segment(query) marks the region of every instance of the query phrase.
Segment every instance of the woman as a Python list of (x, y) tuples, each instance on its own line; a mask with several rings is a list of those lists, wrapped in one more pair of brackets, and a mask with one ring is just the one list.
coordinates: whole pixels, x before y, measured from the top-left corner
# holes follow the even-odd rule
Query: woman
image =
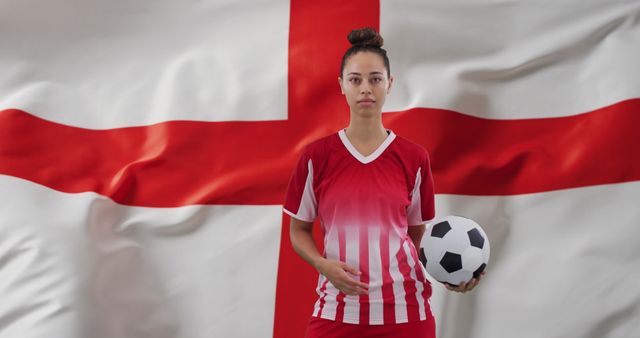
[[(431, 292), (431, 286), (419, 261), (417, 251), (427, 222), (434, 217), (434, 192), (428, 154), (424, 148), (405, 139), (384, 128), (381, 117), (382, 107), (393, 83), (386, 51), (382, 49), (383, 39), (372, 28), (353, 30), (347, 37), (353, 46), (344, 54), (338, 79), (341, 90), (350, 108), (350, 122), (347, 128), (309, 144), (302, 155), (289, 185), (284, 209), (291, 217), (290, 238), (295, 251), (319, 272), (318, 297), (305, 337), (435, 337), (435, 326), (428, 302)], [(312, 225), (317, 216), (320, 220), (324, 231), (324, 256), (319, 253), (312, 236)], [(450, 290), (465, 292), (474, 288), (478, 281), (474, 279)]]

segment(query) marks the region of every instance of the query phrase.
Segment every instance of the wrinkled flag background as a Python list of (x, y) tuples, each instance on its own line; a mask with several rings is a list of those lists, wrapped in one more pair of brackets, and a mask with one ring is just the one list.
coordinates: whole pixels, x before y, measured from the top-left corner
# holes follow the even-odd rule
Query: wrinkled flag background
[(282, 217), (281, 204), (291, 170), (304, 144), (346, 126), (349, 111), (336, 83), (341, 55), (348, 46), (346, 35), (353, 28), (370, 26), (381, 29), (395, 82), (383, 116), (386, 127), (425, 146), (431, 153), (436, 186), (438, 215), (456, 214), (472, 218), (482, 224), (492, 243), (492, 257), (485, 280), (471, 293), (459, 296), (434, 283), (432, 306), (437, 316), (439, 337), (640, 337), (640, 244), (640, 133), (640, 1), (563, 0), (559, 1), (430, 0), (334, 1), (271, 0), (239, 1), (31, 1), (5, 0), (0, 5), (0, 337), (183, 338), (226, 337), (300, 337), (312, 310), (316, 273), (292, 252), (288, 239), (288, 217)]

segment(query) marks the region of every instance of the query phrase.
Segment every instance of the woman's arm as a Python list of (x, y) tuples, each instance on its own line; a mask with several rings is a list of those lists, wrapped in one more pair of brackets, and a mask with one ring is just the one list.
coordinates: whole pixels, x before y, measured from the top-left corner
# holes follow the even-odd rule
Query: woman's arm
[(411, 239), (417, 251), (419, 252), (421, 240), (426, 229), (425, 223), (420, 225), (410, 226), (408, 228), (408, 235)]
[(317, 270), (319, 269), (321, 262), (324, 258), (319, 252), (313, 238), (312, 231), (313, 223), (299, 220), (295, 218), (291, 217), (290, 228), (290, 239), (294, 249), (298, 255)]
[(368, 290), (367, 284), (362, 283), (348, 275), (357, 276), (361, 274), (358, 270), (350, 266), (344, 262), (326, 259), (319, 252), (313, 238), (312, 231), (313, 223), (302, 221), (292, 217), (290, 225), (290, 238), (293, 248), (299, 256), (316, 269), (319, 273), (323, 275), (337, 288), (344, 293), (350, 295), (366, 294)]

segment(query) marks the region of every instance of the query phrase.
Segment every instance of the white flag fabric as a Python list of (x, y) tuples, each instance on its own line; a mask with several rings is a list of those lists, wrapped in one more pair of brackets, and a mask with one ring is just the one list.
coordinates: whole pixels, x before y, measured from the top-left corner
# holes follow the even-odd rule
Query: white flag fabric
[(628, 73), (640, 55), (636, 42), (639, 32), (635, 19), (640, 7), (637, 1), (564, 0), (553, 4), (536, 1), (437, 1), (381, 1), (381, 32), (386, 39), (389, 52), (393, 57), (393, 67), (398, 79), (394, 92), (385, 106), (385, 111), (399, 111), (417, 107), (443, 108), (483, 118), (500, 119), (516, 119), (558, 117), (580, 114), (640, 96), (640, 79)]
[[(123, 206), (93, 193), (67, 194), (54, 191), (20, 179), (0, 175), (2, 218), (2, 240), (0, 250), (2, 260), (0, 337), (202, 337), (211, 336), (244, 337), (269, 336), (273, 328), (274, 294), (280, 233), (281, 208), (274, 206), (188, 206), (177, 208), (150, 208)], [(247, 318), (251, 318), (251, 325), (239, 325)]]
[(491, 242), (492, 254), (485, 280), (470, 294), (453, 294), (434, 282), (433, 304), (439, 337), (596, 337), (619, 338), (640, 336), (640, 245), (640, 161), (636, 128), (640, 121), (640, 1), (505, 1), (328, 1), (316, 4), (301, 0), (227, 1), (87, 1), (38, 3), (10, 0), (0, 4), (0, 312), (0, 338), (27, 337), (112, 338), (301, 337), (312, 308), (315, 273), (291, 251), (281, 207), (285, 186), (304, 143), (344, 127), (347, 111), (335, 80), (349, 29), (365, 26), (379, 27), (390, 57), (394, 85), (383, 115), (385, 125), (425, 146), (431, 154), (437, 195), (437, 217), (452, 214), (470, 217), (482, 225)]
[(3, 52), (0, 60), (4, 74), (0, 81), (1, 109), (18, 108), (40, 117), (64, 124), (94, 129), (101, 129), (145, 125), (172, 120), (221, 121), (247, 120), (252, 121), (286, 119), (287, 99), (286, 87), (289, 2), (283, 0), (255, 1), (216, 1), (208, 3), (164, 1), (154, 4), (143, 1), (124, 2), (78, 1), (72, 3), (52, 1), (45, 4), (10, 0), (3, 3), (0, 17), (3, 23), (2, 36)]

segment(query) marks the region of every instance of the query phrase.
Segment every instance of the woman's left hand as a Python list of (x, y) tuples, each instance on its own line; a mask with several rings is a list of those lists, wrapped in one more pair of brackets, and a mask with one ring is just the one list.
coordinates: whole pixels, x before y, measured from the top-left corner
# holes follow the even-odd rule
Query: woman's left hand
[(463, 293), (473, 290), (478, 284), (484, 275), (484, 271), (478, 278), (474, 278), (469, 281), (465, 283), (465, 282), (460, 283), (457, 287), (454, 287), (448, 284), (445, 284), (445, 286), (448, 290)]

